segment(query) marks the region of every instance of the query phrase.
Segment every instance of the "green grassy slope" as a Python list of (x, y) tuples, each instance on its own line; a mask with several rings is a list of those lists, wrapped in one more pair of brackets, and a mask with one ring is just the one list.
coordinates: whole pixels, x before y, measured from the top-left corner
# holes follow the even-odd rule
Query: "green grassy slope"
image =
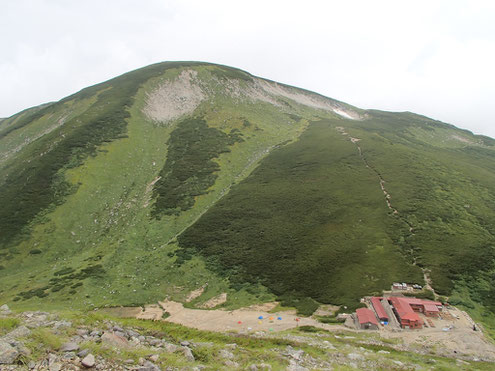
[[(68, 192), (58, 198), (58, 204), (44, 209), (33, 218), (22, 236), (16, 235), (19, 242), (4, 244), (0, 258), (2, 285), (0, 295), (22, 307), (35, 305), (87, 307), (115, 304), (141, 304), (162, 298), (168, 294), (181, 300), (188, 291), (209, 282), (208, 290), (204, 299), (221, 292), (230, 290), (228, 282), (205, 269), (201, 259), (195, 259), (185, 265), (177, 266), (173, 252), (177, 247), (174, 242), (175, 235), (186, 228), (225, 193), (233, 183), (246, 176), (272, 147), (298, 136), (306, 122), (302, 118), (291, 119), (283, 112), (269, 104), (234, 103), (230, 97), (221, 94), (221, 86), (210, 102), (198, 108), (198, 113), (214, 131), (221, 133), (218, 137), (229, 136), (228, 152), (221, 151), (213, 155), (216, 164), (214, 185), (200, 194), (194, 194), (194, 207), (174, 215), (165, 215), (158, 219), (151, 215), (153, 204), (153, 181), (157, 179), (166, 163), (169, 139), (186, 127), (180, 121), (167, 126), (148, 120), (142, 113), (147, 93), (163, 82), (175, 78), (181, 70), (168, 67), (166, 72), (148, 80), (134, 96), (134, 105), (128, 109), (129, 117), (126, 121), (125, 135), (101, 145), (88, 157), (77, 157), (76, 162), (62, 168), (57, 172), (68, 186)], [(45, 135), (39, 145), (36, 141), (18, 153), (9, 161), (20, 168), (37, 150), (34, 146), (51, 143)], [(94, 105), (109, 86), (104, 84), (94, 89), (94, 96), (85, 91), (80, 100), (91, 103), (85, 115), (101, 113)], [(245, 300), (256, 301), (256, 297), (266, 295), (265, 290), (258, 288), (255, 294), (243, 293), (232, 295), (238, 306)], [(210, 81), (217, 67), (198, 65), (197, 70), (206, 81)], [(73, 118), (77, 122), (84, 122), (84, 114)], [(69, 130), (68, 124), (63, 124), (59, 130)], [(235, 139), (236, 129), (243, 140)], [(177, 139), (185, 140), (183, 132)], [(66, 101), (78, 99), (77, 95)], [(3, 222), (10, 223), (9, 216)]]
[[(0, 122), (0, 298), (24, 309), (33, 306), (91, 308), (95, 306), (141, 304), (170, 296), (181, 301), (190, 290), (209, 284), (198, 304), (222, 292), (229, 292), (227, 308), (280, 297), (289, 300), (307, 298), (301, 302), (312, 305), (311, 300), (356, 306), (360, 296), (380, 291), (396, 280), (422, 283), (422, 268), (430, 270), (434, 288), (442, 295), (451, 295), (467, 304), (495, 310), (493, 264), (495, 240), (495, 141), (415, 114), (359, 110), (334, 100), (324, 101), (365, 116), (363, 120), (349, 120), (313, 104), (323, 97), (300, 90), (291, 90), (288, 95), (259, 98), (263, 82), (240, 70), (202, 63), (178, 62), (152, 65), (86, 89), (56, 103), (26, 111)], [(196, 80), (206, 97), (190, 115), (168, 122), (151, 121), (143, 112), (150, 94), (165, 83), (177, 80), (184, 68), (195, 71)], [(388, 207), (379, 180), (389, 193), (392, 210)]]
[[(254, 173), (179, 238), (182, 247), (203, 253), (217, 269), (239, 280), (260, 280), (279, 294), (292, 293), (326, 302), (353, 304), (361, 295), (386, 288), (392, 280), (420, 282), (417, 268), (407, 268), (406, 261), (430, 270), (435, 289), (441, 294), (450, 295), (456, 281), (482, 275), (493, 268), (495, 237), (493, 226), (495, 214), (495, 153), (486, 138), (480, 145), (478, 137), (417, 115), (370, 112), (368, 120), (313, 123), (298, 142), (279, 150), (266, 159)], [(359, 141), (363, 156), (358, 156), (357, 147), (335, 130), (337, 125), (345, 125), (345, 130)], [(393, 207), (399, 212), (396, 216), (387, 208), (379, 183), (379, 176), (383, 179)], [(444, 137), (446, 141), (430, 141), (433, 136)], [(468, 146), (459, 137), (474, 144)], [(487, 302), (492, 294), (483, 296)]]
[(387, 231), (393, 227), (394, 219), (388, 217), (388, 211), (375, 173), (365, 166), (354, 144), (344, 138), (335, 128), (341, 121), (336, 119), (312, 123), (297, 142), (276, 151), (262, 162), (255, 172), (206, 213), (199, 221), (179, 237), (180, 246), (186, 249), (195, 249), (212, 259), (213, 265), (218, 261), (236, 283), (259, 280), (279, 295), (295, 292), (296, 296), (308, 296), (322, 302), (351, 305), (367, 293), (378, 292), (398, 279), (421, 283), (422, 277), (419, 270), (406, 262)]

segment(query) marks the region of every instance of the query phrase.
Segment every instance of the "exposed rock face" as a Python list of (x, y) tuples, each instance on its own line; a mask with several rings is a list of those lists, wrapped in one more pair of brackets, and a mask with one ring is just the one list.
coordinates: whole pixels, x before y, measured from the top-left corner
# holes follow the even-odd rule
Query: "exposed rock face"
[(143, 111), (150, 118), (156, 121), (163, 122), (168, 122), (193, 112), (206, 96), (202, 89), (195, 80), (197, 72), (193, 70), (183, 70), (177, 78), (171, 81), (166, 81), (147, 96), (147, 103)]

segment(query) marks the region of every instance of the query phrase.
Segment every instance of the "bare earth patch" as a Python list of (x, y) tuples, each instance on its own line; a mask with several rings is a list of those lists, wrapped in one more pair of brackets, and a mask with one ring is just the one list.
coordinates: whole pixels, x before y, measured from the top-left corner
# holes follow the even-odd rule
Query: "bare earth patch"
[(216, 307), (226, 302), (227, 300), (227, 293), (222, 293), (210, 299), (198, 307), (201, 307), (199, 308), (210, 309)]
[(227, 94), (234, 98), (241, 99), (246, 98), (252, 101), (262, 101), (280, 107), (284, 107), (280, 98), (285, 98), (306, 106), (333, 112), (346, 119), (359, 120), (364, 119), (358, 113), (333, 100), (316, 94), (304, 92), (298, 89), (282, 85), (275, 82), (268, 81), (256, 78), (251, 82), (243, 85), (237, 80), (221, 81)]
[(475, 143), (470, 140), (466, 138), (456, 135), (455, 135), (450, 136), (454, 139), (464, 143), (470, 144), (474, 144)]
[(196, 298), (202, 295), (204, 291), (204, 287), (201, 287), (197, 289), (190, 292), (185, 300), (186, 302), (190, 302)]
[[(431, 352), (444, 356), (469, 359), (495, 360), (495, 345), (488, 340), (482, 331), (473, 331), (473, 321), (466, 312), (453, 307), (445, 310), (442, 318), (430, 318), (434, 323), (435, 327), (426, 327), (420, 330), (403, 330), (391, 325), (381, 326), (379, 331), (350, 329), (342, 325), (334, 324), (324, 324), (312, 318), (299, 317), (294, 313), (283, 311), (274, 313), (269, 311), (277, 306), (278, 302), (268, 303), (230, 311), (218, 309), (196, 309), (184, 308), (182, 303), (166, 300), (157, 304), (147, 305), (144, 310), (140, 308), (114, 308), (104, 309), (115, 315), (143, 319), (167, 321), (202, 330), (222, 332), (254, 333), (258, 331), (271, 332), (282, 331), (300, 326), (314, 326), (334, 332), (344, 331), (374, 333), (384, 338), (401, 340), (394, 348), (400, 350), (426, 352)], [(338, 307), (330, 306), (320, 307), (320, 315), (325, 315)], [(164, 311), (171, 315), (166, 318), (162, 318)]]
[[(219, 332), (236, 331), (245, 333), (252, 331), (281, 331), (305, 325), (315, 326), (331, 330), (346, 330), (345, 327), (338, 325), (329, 325), (323, 324), (311, 318), (298, 317), (296, 315), (285, 312), (270, 313), (266, 311), (256, 310), (249, 308), (245, 308), (231, 311), (215, 309), (211, 310), (186, 308), (180, 303), (167, 300), (159, 303), (163, 310), (171, 314), (164, 321), (180, 324), (185, 326), (199, 329)], [(258, 319), (261, 315), (262, 319)]]
[(151, 200), (151, 192), (155, 183), (162, 178), (159, 176), (157, 176), (154, 180), (147, 185), (145, 192), (145, 200), (143, 206), (144, 208), (148, 207)]
[(152, 304), (150, 305), (146, 305), (144, 310), (143, 310), (135, 316), (138, 319), (159, 320), (162, 318), (163, 312), (162, 308), (158, 305), (156, 304)]
[(328, 316), (333, 315), (338, 309), (339, 311), (340, 306), (330, 305), (320, 305), (320, 306), (314, 313), (314, 315), (321, 316)]
[(255, 84), (270, 96), (281, 96), (289, 99), (306, 106), (325, 110), (333, 112), (347, 119), (360, 120), (361, 118), (358, 113), (344, 107), (340, 104), (322, 96), (314, 94), (301, 92), (301, 91), (272, 82), (264, 81), (266, 80), (257, 79)]
[(206, 97), (204, 92), (196, 81), (197, 72), (193, 70), (183, 70), (175, 80), (165, 82), (152, 92), (148, 94), (146, 101), (146, 105), (143, 110), (144, 114), (154, 121), (163, 122), (169, 122), (187, 114), (192, 113)]

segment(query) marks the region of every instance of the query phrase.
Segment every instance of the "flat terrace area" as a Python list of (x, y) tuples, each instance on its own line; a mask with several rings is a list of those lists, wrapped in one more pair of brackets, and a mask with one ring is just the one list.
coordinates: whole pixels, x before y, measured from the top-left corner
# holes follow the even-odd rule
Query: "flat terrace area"
[[(388, 301), (384, 302), (383, 309), (389, 320), (387, 325), (381, 324), (377, 317), (378, 330), (364, 330), (336, 324), (324, 324), (312, 317), (299, 317), (293, 312), (284, 311), (277, 313), (271, 312), (277, 303), (267, 303), (231, 311), (219, 309), (199, 309), (185, 308), (182, 303), (166, 300), (155, 304), (148, 305), (144, 308), (116, 308), (108, 309), (115, 315), (152, 320), (161, 320), (180, 324), (189, 327), (218, 332), (234, 332), (248, 334), (278, 332), (305, 325), (313, 326), (338, 333), (348, 331), (374, 333), (384, 338), (398, 340), (398, 349), (423, 352), (433, 352), (439, 355), (463, 358), (495, 361), (495, 347), (492, 341), (486, 338), (482, 331), (473, 331), (474, 322), (467, 313), (454, 307), (443, 307), (438, 317), (428, 317), (421, 313), (417, 314), (424, 323), (422, 329), (402, 329), (394, 314), (391, 305), (387, 305)], [(369, 310), (374, 311), (369, 299), (367, 303)], [(164, 316), (165, 311), (169, 316)]]

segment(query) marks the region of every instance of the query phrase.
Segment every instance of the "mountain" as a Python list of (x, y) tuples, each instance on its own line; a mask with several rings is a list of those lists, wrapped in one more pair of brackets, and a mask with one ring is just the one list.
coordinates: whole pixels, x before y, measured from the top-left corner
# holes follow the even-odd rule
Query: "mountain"
[[(445, 296), (479, 316), (495, 311), (495, 140), (413, 113), (364, 110), (312, 92), (263, 79), (232, 67), (196, 62), (165, 62), (139, 69), (86, 89), (56, 102), (30, 108), (0, 122), (0, 301), (19, 308), (45, 307), (89, 309), (102, 306), (140, 305), (168, 297), (184, 301), (191, 290), (201, 289), (202, 294), (188, 305), (198, 305), (226, 291), (228, 309), (276, 298), (309, 314), (322, 302), (356, 308), (362, 296), (380, 292), (396, 281), (431, 285), (437, 295)], [(425, 289), (425, 297), (434, 293)]]

